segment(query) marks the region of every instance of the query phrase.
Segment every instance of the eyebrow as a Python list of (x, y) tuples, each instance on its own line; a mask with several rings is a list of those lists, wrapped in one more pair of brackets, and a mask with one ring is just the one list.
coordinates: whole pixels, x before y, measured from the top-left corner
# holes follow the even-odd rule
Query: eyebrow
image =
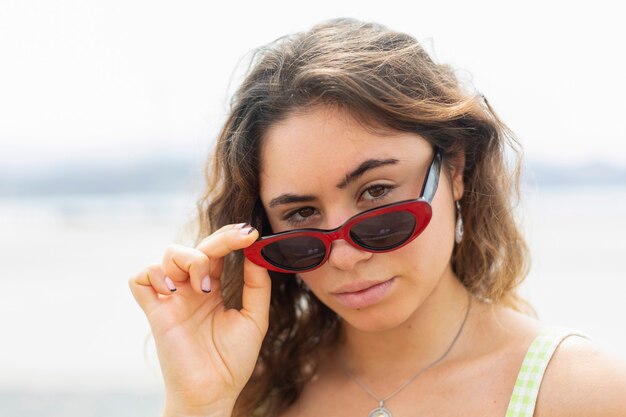
[(346, 188), (348, 184), (354, 181), (370, 170), (381, 166), (397, 164), (400, 161), (396, 159), (368, 159), (360, 164), (357, 168), (346, 175), (343, 181), (336, 185), (337, 188), (342, 189)]
[(273, 199), (269, 203), (269, 207), (272, 208), (278, 205), (288, 204), (290, 203), (307, 202), (316, 201), (317, 199), (316, 197), (309, 195), (298, 195), (287, 193), (279, 196)]
[[(340, 189), (345, 189), (347, 185), (354, 181), (363, 175), (368, 171), (381, 166), (392, 165), (400, 161), (396, 159), (368, 159), (360, 164), (357, 168), (347, 174), (344, 179), (335, 186)], [(294, 203), (309, 202), (316, 201), (317, 197), (310, 195), (297, 195), (289, 193), (285, 193), (273, 199), (269, 203), (269, 209), (280, 205)]]

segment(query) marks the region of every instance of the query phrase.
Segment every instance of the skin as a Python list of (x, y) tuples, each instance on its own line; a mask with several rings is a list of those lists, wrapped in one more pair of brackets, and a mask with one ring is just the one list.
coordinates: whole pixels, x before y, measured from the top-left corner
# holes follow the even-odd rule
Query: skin
[[(317, 373), (296, 402), (281, 416), (365, 416), (378, 404), (340, 369), (344, 364), (377, 395), (388, 396), (420, 369), (440, 357), (455, 336), (468, 308), (468, 294), (451, 269), (450, 258), (454, 244), (455, 202), (463, 196), (462, 170), (464, 160), (458, 159), (449, 173), (443, 170), (433, 202), (433, 217), (426, 230), (411, 243), (396, 251), (374, 254), (357, 249), (340, 240), (333, 243), (330, 260), (317, 270), (299, 275), (313, 293), (341, 317), (343, 341), (326, 352), (319, 352), (320, 363)], [(244, 266), (243, 309), (225, 311), (219, 289), (224, 255), (254, 243), (259, 232), (243, 225), (228, 225), (204, 239), (195, 249), (171, 244), (160, 263), (149, 265), (129, 280), (131, 291), (148, 318), (154, 337), (165, 383), (165, 416), (230, 416), (236, 399), (250, 377), (267, 327), (271, 281), (266, 271), (246, 260)], [(266, 131), (261, 152), (260, 195), (274, 232), (302, 227), (333, 228), (343, 224), (349, 217), (374, 206), (417, 197), (433, 151), (430, 145), (419, 135), (394, 132), (373, 132), (362, 127), (344, 112), (328, 107), (318, 107), (295, 113)], [(386, 403), (395, 416), (425, 415), (504, 416), (519, 367), (527, 349), (541, 329), (541, 323), (520, 313), (473, 298), (469, 316), (462, 333), (451, 352)], [(590, 342), (579, 337), (568, 337), (557, 349), (542, 383), (535, 416), (622, 416), (626, 406), (626, 366)], [(333, 293), (342, 285), (367, 281), (381, 282), (393, 278), (392, 286), (381, 301), (361, 309), (349, 308), (339, 303)], [(398, 163), (369, 170), (342, 189), (336, 186), (348, 173), (369, 158), (396, 159)], [(269, 202), (283, 193), (312, 196), (315, 200), (270, 207)], [(286, 213), (295, 214), (302, 222), (295, 226), (285, 221)], [(208, 274), (212, 292), (202, 292), (202, 281)]]

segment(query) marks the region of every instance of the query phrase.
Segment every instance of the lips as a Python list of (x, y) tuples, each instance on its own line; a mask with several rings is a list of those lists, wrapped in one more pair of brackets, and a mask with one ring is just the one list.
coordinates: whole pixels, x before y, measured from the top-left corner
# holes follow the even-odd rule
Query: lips
[[(344, 292), (337, 292), (332, 294), (336, 301), (345, 307), (353, 309), (360, 309), (377, 303), (382, 300), (389, 291), (395, 281), (395, 277), (386, 281), (374, 283), (370, 282), (364, 282), (354, 283), (341, 287), (339, 291), (344, 290)], [(346, 289), (355, 289), (362, 288), (357, 291), (349, 291), (345, 292)]]
[(336, 290), (331, 294), (339, 294), (352, 293), (362, 291), (380, 284), (389, 280), (384, 281), (363, 281), (353, 282), (345, 285)]

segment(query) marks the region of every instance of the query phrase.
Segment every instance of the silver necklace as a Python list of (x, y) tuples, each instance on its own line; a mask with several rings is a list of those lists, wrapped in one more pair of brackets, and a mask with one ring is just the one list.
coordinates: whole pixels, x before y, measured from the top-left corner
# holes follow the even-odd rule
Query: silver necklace
[(391, 394), (384, 398), (380, 399), (361, 381), (350, 372), (345, 365), (345, 361), (340, 361), (343, 371), (352, 379), (366, 392), (374, 399), (379, 402), (379, 406), (371, 411), (367, 417), (392, 417), (391, 413), (385, 406), (385, 402), (396, 395), (417, 378), (421, 374), (443, 360), (452, 349), (460, 335), (468, 318), (471, 305), (471, 295), (468, 290), (468, 305), (464, 319), (458, 331), (449, 347), (439, 358), (416, 373)]

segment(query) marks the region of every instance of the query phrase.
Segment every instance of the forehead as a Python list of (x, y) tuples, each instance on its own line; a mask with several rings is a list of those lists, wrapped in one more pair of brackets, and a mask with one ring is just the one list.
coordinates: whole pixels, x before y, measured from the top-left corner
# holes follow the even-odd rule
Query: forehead
[(367, 159), (398, 159), (401, 163), (426, 161), (432, 153), (432, 148), (426, 140), (413, 133), (367, 128), (351, 117), (347, 111), (332, 107), (317, 107), (303, 112), (294, 113), (268, 129), (263, 138), (261, 150), (260, 190), (262, 199), (266, 201), (270, 193), (292, 192), (296, 193), (305, 192), (317, 193), (315, 188), (333, 187), (344, 178), (346, 174)]

